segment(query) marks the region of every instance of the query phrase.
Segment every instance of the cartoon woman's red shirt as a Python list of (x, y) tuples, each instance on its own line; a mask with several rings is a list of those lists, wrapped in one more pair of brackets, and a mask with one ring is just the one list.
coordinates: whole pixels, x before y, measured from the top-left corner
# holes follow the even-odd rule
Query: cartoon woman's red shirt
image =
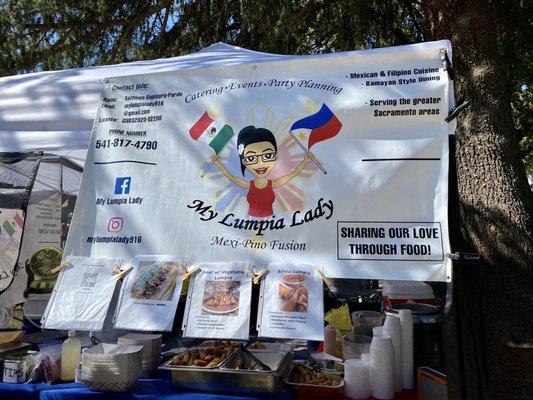
[(268, 179), (267, 185), (262, 189), (255, 187), (255, 181), (251, 181), (249, 190), (247, 196), (247, 200), (249, 204), (249, 208), (248, 215), (256, 217), (268, 217), (273, 215), (273, 205), (275, 198), (275, 194), (272, 187), (272, 181)]

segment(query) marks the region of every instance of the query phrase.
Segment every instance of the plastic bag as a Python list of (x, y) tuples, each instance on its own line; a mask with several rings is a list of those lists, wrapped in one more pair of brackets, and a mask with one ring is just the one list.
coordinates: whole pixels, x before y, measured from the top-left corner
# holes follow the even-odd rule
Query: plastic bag
[(28, 383), (43, 382), (50, 384), (56, 383), (60, 381), (61, 371), (61, 350), (62, 342), (53, 342), (46, 345), (39, 346), (39, 352), (34, 355), (34, 368), (29, 377)]

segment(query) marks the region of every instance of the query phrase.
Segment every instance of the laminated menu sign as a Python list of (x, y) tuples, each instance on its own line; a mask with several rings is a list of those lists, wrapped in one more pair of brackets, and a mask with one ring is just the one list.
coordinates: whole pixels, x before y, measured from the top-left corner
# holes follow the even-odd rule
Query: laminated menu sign
[(323, 289), (322, 280), (315, 267), (303, 264), (269, 264), (268, 273), (261, 286), (260, 308), (258, 318), (258, 328), (259, 336), (266, 337), (289, 339), (301, 339), (322, 341), (324, 337), (323, 320)]
[(179, 300), (182, 286), (183, 261), (172, 256), (136, 256), (132, 263), (133, 270), (128, 276), (121, 290), (121, 295), (115, 322), (115, 327), (121, 329), (127, 329), (147, 331), (170, 331), (172, 326)]
[(190, 284), (183, 324), (184, 337), (216, 338), (233, 339), (248, 339), (249, 333), (251, 294), (251, 278), (247, 272), (248, 263), (202, 263), (197, 265), (200, 269), (194, 276)]
[(121, 259), (82, 257), (67, 257), (68, 265), (61, 270), (41, 322), (45, 329), (67, 329), (101, 331), (117, 282), (115, 268), (121, 265)]

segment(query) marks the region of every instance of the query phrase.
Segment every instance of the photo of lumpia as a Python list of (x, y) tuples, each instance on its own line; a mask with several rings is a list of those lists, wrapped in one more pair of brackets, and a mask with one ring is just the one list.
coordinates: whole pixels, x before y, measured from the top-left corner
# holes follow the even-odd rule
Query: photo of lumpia
[(279, 285), (279, 295), (281, 299), (285, 301), (281, 309), (282, 312), (307, 312), (308, 308), (308, 290), (304, 284), (306, 277), (300, 274), (290, 274), (283, 276), (282, 281)]
[(223, 314), (236, 313), (239, 307), (240, 287), (241, 281), (207, 281), (205, 285), (202, 304), (203, 310), (209, 313), (216, 314)]

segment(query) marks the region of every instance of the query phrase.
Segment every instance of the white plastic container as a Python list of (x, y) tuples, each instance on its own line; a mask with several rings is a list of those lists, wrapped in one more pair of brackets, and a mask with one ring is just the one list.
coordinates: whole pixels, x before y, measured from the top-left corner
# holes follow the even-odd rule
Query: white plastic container
[(382, 295), (385, 308), (389, 308), (395, 305), (410, 302), (420, 303), (434, 305), (435, 303), (435, 296), (432, 287), (424, 282), (416, 281), (382, 281)]
[(369, 362), (367, 360), (357, 359), (351, 359), (345, 361), (344, 377), (345, 381), (345, 392), (348, 397), (352, 399), (367, 399), (370, 395), (370, 380), (369, 376), (370, 372)]

